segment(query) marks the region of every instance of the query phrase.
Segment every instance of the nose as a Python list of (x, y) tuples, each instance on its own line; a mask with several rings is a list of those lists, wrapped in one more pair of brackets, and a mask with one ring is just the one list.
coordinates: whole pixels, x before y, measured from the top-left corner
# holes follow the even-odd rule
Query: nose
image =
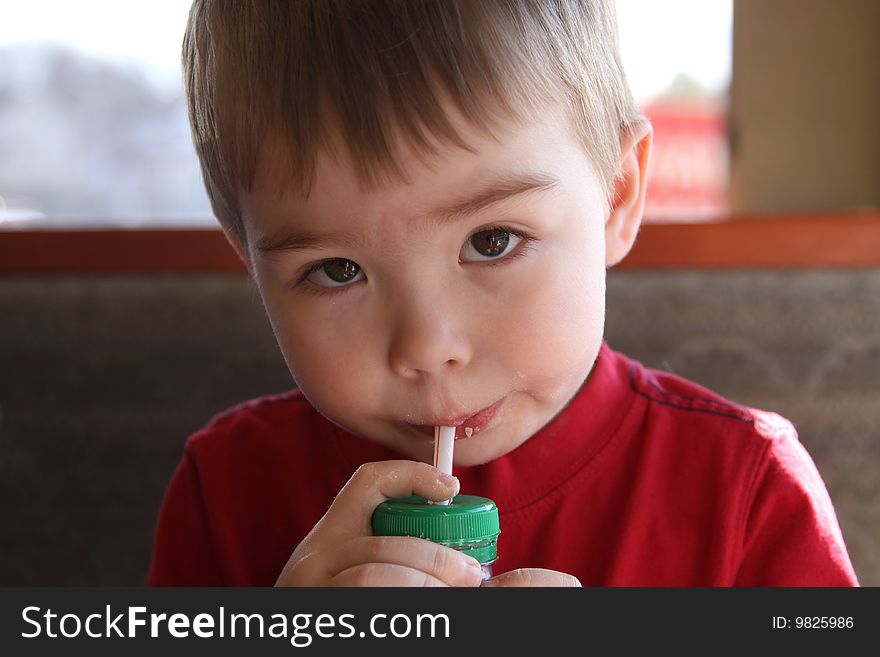
[(393, 310), (393, 321), (388, 352), (389, 365), (392, 371), (400, 376), (414, 381), (430, 376), (434, 376), (465, 367), (473, 358), (473, 346), (468, 334), (465, 308), (441, 292), (427, 297), (416, 294), (402, 300), (398, 296), (398, 302)]

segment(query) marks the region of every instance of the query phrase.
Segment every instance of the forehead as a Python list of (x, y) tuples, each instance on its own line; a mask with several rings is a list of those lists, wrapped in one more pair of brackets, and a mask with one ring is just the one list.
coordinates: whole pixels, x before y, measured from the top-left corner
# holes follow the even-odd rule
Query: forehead
[[(465, 122), (459, 115), (456, 127), (464, 145), (457, 145), (447, 140), (433, 139), (429, 152), (415, 147), (409, 140), (402, 138), (395, 141), (397, 171), (380, 169), (372, 180), (365, 179), (351, 155), (337, 140), (317, 153), (315, 171), (307, 191), (285, 182), (285, 170), (265, 166), (259, 172), (252, 190), (241, 194), (242, 214), (249, 233), (267, 234), (294, 220), (307, 223), (317, 222), (326, 227), (369, 216), (419, 216), (448, 205), (464, 195), (477, 193), (489, 183), (557, 178), (564, 184), (569, 175), (584, 168), (595, 171), (564, 113), (558, 108), (550, 108), (543, 116), (534, 119), (498, 121), (491, 130)], [(280, 162), (286, 159), (276, 153), (267, 160)], [(277, 141), (273, 148), (282, 148)]]

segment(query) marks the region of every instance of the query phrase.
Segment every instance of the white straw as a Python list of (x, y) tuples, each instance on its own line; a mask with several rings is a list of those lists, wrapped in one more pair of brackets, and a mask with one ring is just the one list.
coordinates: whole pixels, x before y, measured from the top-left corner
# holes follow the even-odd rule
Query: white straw
[[(435, 437), (434, 466), (442, 472), (452, 475), (453, 454), (455, 435), (455, 427), (435, 427)], [(446, 500), (437, 504), (446, 505), (450, 504), (451, 500)]]

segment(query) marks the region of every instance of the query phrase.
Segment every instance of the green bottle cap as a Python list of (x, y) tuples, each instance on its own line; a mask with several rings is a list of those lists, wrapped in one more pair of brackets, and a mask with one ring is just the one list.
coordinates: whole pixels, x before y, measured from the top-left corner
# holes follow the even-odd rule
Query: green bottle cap
[(463, 551), (483, 563), (494, 561), (497, 556), (497, 540), (500, 533), (500, 527), (497, 507), (492, 500), (482, 497), (466, 495), (458, 495), (447, 505), (432, 504), (422, 497), (415, 496), (382, 502), (375, 510), (372, 519), (373, 534), (379, 536), (410, 536), (422, 538)]

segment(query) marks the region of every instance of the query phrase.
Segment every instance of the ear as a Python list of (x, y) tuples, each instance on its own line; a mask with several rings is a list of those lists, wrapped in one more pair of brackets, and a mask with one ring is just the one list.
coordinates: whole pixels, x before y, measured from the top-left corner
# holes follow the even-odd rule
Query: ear
[(609, 214), (605, 222), (606, 267), (610, 267), (621, 261), (631, 250), (640, 226), (644, 209), (647, 184), (647, 170), (652, 145), (653, 131), (651, 124), (645, 119), (633, 125), (621, 138), (621, 163), (617, 178), (615, 179)]
[(222, 229), (228, 243), (231, 246), (247, 269), (248, 273), (252, 278), (253, 272), (248, 250), (239, 237), (231, 230), (224, 225), (223, 224)]

